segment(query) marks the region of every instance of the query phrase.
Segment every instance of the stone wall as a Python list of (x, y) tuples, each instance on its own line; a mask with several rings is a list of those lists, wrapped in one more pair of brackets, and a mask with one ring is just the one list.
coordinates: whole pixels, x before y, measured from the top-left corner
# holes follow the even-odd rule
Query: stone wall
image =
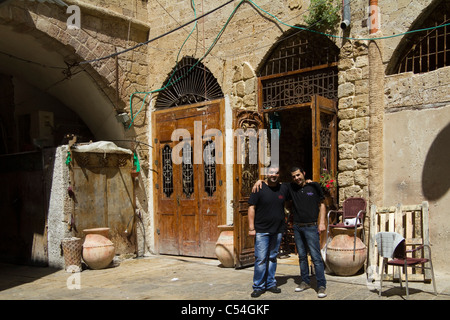
[(339, 100), (338, 115), (339, 120), (338, 131), (339, 158), (338, 167), (339, 174), (338, 176), (339, 194), (340, 204), (348, 197), (361, 197), (368, 198), (369, 141), (369, 89), (368, 85), (369, 69), (368, 44), (364, 41), (356, 41), (352, 42), (348, 41), (342, 46), (338, 69), (339, 67), (339, 83), (338, 96)]

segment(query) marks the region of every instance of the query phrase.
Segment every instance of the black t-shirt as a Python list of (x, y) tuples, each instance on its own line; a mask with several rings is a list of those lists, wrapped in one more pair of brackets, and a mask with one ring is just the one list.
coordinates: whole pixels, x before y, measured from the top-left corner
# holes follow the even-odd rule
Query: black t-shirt
[(293, 200), (294, 223), (308, 223), (317, 222), (319, 213), (319, 204), (324, 198), (323, 192), (320, 186), (317, 182), (313, 182), (305, 185), (303, 187), (298, 185), (295, 183), (289, 183), (290, 198)]
[(251, 205), (255, 205), (255, 229), (257, 233), (281, 233), (285, 231), (285, 222), (284, 203), (289, 194), (288, 186), (285, 184), (279, 184), (274, 187), (269, 187), (267, 184), (263, 183), (261, 189), (257, 192), (251, 194), (248, 203)]

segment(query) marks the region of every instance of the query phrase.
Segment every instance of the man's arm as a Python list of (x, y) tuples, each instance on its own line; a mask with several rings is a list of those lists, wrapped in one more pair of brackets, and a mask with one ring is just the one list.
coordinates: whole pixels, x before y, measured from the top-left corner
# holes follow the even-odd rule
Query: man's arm
[(324, 203), (322, 202), (320, 203), (319, 212), (319, 224), (318, 229), (319, 233), (325, 231), (326, 229), (326, 223), (325, 225), (326, 217), (326, 207)]
[(255, 213), (255, 205), (250, 205), (248, 209), (248, 213), (249, 231), (249, 235), (251, 236), (255, 236), (256, 234), (254, 223)]

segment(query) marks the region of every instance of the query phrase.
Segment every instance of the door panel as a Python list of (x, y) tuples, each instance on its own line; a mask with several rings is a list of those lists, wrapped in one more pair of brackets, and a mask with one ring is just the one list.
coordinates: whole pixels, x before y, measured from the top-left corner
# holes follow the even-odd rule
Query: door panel
[(337, 153), (336, 138), (337, 124), (336, 105), (334, 101), (317, 95), (312, 97), (311, 107), (312, 111), (313, 149), (313, 181), (319, 181), (321, 172), (324, 168), (336, 174), (337, 164)]
[(176, 193), (174, 182), (175, 181), (174, 176), (176, 176), (178, 170), (173, 164), (170, 158), (174, 143), (166, 141), (161, 141), (159, 154), (160, 154), (162, 172), (158, 181), (158, 189), (160, 190), (158, 198), (158, 212), (160, 217), (159, 222), (160, 235), (159, 240), (160, 250), (165, 253), (179, 255), (179, 243), (177, 231), (178, 219), (177, 210)]
[[(235, 137), (234, 145), (235, 154), (234, 175), (234, 216), (233, 220), (234, 226), (235, 265), (238, 268), (249, 266), (254, 263), (254, 237), (248, 235), (249, 226), (248, 225), (248, 200), (251, 193), (251, 189), (253, 185), (259, 178), (259, 169), (258, 164), (250, 164), (249, 157), (249, 139), (245, 137), (243, 154), (239, 148), (239, 143)], [(263, 123), (262, 117), (259, 113), (251, 111), (236, 111), (234, 115), (235, 122), (234, 129), (241, 129), (248, 134), (251, 132), (246, 130), (251, 129), (257, 133), (259, 129), (262, 129)]]
[[(336, 105), (334, 101), (317, 95), (312, 97), (312, 107), (313, 122), (312, 126), (313, 130), (313, 181), (319, 181), (321, 173), (325, 169), (334, 174), (336, 174), (337, 164), (337, 145), (336, 140), (337, 124)], [(326, 210), (337, 209), (337, 190), (333, 189), (332, 194), (324, 195), (330, 200), (325, 203), (329, 203)], [(325, 232), (321, 232), (320, 239), (322, 249), (326, 243), (326, 236)]]
[[(205, 187), (205, 163), (195, 156), (195, 152), (203, 156), (203, 146), (206, 140), (203, 136), (208, 129), (220, 129), (220, 113), (222, 101), (172, 109), (167, 111), (155, 112), (154, 123), (157, 151), (154, 158), (161, 162), (157, 176), (158, 185), (155, 186), (158, 200), (156, 208), (158, 224), (159, 252), (163, 254), (171, 254), (192, 256), (215, 257), (215, 244), (219, 235), (219, 231), (217, 227), (224, 219), (222, 200), (224, 192), (222, 185), (214, 185), (214, 192), (206, 192)], [(173, 177), (173, 193), (167, 196), (164, 188), (163, 181), (165, 174), (163, 163), (164, 145), (169, 145), (179, 156), (183, 155), (181, 163), (171, 162)], [(223, 166), (215, 164), (213, 177), (216, 182), (221, 179)], [(172, 142), (172, 132), (176, 129), (183, 129), (182, 134), (190, 134), (190, 140), (186, 136), (173, 138), (181, 140)], [(199, 139), (194, 136), (199, 133)], [(161, 140), (165, 137), (168, 141)]]

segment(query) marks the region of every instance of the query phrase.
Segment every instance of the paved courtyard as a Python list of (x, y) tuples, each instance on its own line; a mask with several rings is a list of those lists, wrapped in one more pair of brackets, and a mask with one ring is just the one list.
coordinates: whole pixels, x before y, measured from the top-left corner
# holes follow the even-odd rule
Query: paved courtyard
[[(300, 282), (298, 263), (295, 256), (288, 259), (280, 259), (276, 277), (281, 293), (277, 294), (268, 292), (256, 299), (250, 297), (253, 267), (241, 269), (222, 268), (219, 260), (158, 255), (154, 255), (142, 258), (123, 260), (114, 267), (101, 270), (84, 270), (80, 273), (68, 273), (64, 270), (5, 264), (0, 264), (0, 300), (30, 300), (34, 299), (65, 300), (109, 300), (113, 299), (152, 300), (250, 300), (254, 301), (265, 300), (318, 300), (314, 287), (298, 294), (294, 290)], [(320, 300), (402, 300), (406, 298), (405, 290), (400, 288), (398, 283), (384, 281), (384, 289), (381, 298), (375, 288), (376, 283), (368, 283), (365, 274), (360, 274), (350, 277), (340, 277), (327, 274), (327, 297)], [(438, 295), (434, 296), (432, 284), (417, 282), (410, 283), (410, 300), (450, 300), (450, 272), (444, 273), (436, 270)]]

